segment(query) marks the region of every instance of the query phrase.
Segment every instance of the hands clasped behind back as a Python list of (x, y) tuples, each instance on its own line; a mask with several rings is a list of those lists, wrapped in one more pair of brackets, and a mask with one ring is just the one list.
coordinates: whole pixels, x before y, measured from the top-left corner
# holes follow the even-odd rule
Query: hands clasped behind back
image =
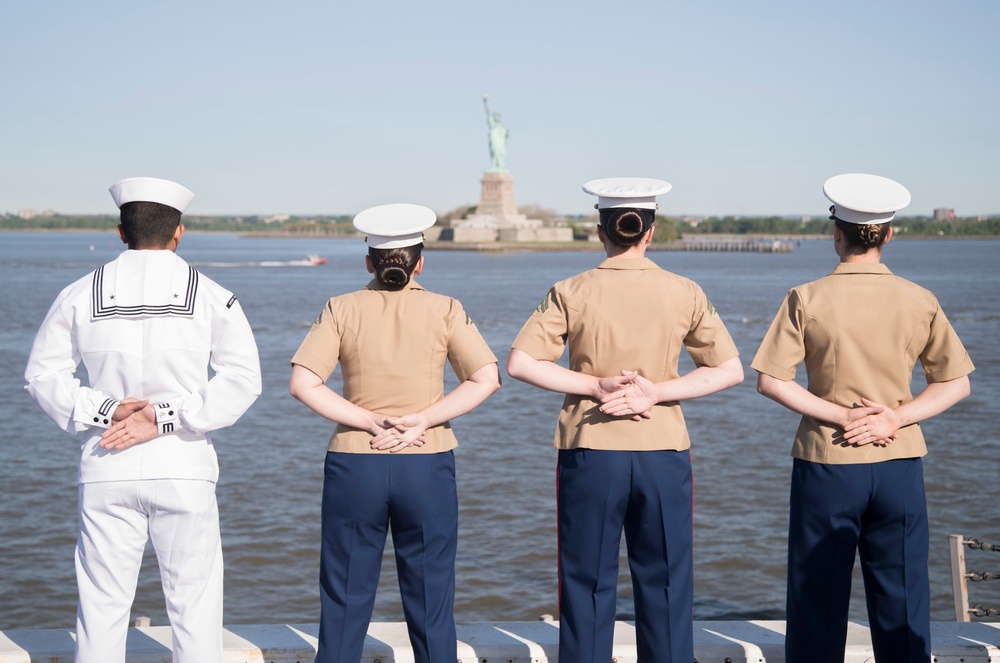
[(599, 380), (600, 392), (597, 396), (601, 403), (600, 410), (609, 416), (622, 417), (628, 417), (636, 421), (651, 418), (651, 408), (657, 403), (656, 388), (654, 383), (633, 371), (623, 369), (618, 376), (606, 377)]

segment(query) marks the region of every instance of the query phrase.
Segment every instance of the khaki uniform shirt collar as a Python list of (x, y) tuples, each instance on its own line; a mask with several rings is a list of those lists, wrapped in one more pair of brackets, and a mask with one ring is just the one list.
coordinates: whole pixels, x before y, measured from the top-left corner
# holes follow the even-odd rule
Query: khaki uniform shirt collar
[[(365, 287), (366, 290), (388, 291), (389, 289), (381, 285), (374, 277)], [(410, 281), (399, 291), (412, 290), (426, 290), (417, 283), (411, 277)]]
[(659, 266), (650, 259), (644, 257), (642, 258), (607, 258), (597, 266), (597, 269), (634, 270), (653, 269), (659, 269)]
[(892, 273), (884, 263), (852, 263), (840, 262), (833, 271), (831, 275), (856, 274), (882, 274), (891, 275)]

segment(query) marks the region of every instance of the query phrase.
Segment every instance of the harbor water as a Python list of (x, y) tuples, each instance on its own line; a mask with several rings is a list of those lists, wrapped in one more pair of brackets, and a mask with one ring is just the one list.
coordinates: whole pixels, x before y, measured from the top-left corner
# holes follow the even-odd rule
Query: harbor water
[[(254, 330), (262, 359), (264, 394), (236, 426), (213, 435), (222, 468), (218, 487), (226, 573), (225, 623), (315, 622), (318, 618), (320, 500), (324, 450), (332, 426), (288, 396), (289, 360), (328, 297), (363, 287), (368, 280), (360, 240), (260, 238), (188, 233), (179, 254), (238, 296)], [(783, 619), (790, 448), (798, 417), (757, 394), (749, 363), (787, 289), (827, 274), (837, 261), (830, 241), (809, 240), (790, 253), (651, 253), (654, 262), (702, 284), (740, 348), (747, 379), (735, 389), (683, 405), (691, 433), (695, 480), (695, 617), (700, 620)], [(52, 300), (65, 285), (115, 257), (123, 248), (113, 233), (0, 233), (0, 415), (7, 436), (0, 448), (0, 629), (73, 627), (76, 601), (73, 554), (75, 540), (77, 444), (43, 415), (22, 389), (22, 375), (32, 339)], [(554, 426), (562, 397), (505, 378), (503, 388), (479, 409), (453, 423), (461, 445), (456, 452), (460, 507), (456, 616), (459, 621), (529, 621), (557, 611)], [(923, 426), (930, 451), (925, 466), (931, 533), (932, 619), (953, 619), (947, 537), (954, 532), (1000, 544), (1000, 465), (996, 414), (1000, 391), (1000, 239), (894, 241), (885, 250), (885, 261), (894, 272), (933, 290), (976, 363), (971, 397)], [(503, 364), (514, 336), (552, 283), (596, 265), (601, 255), (591, 252), (525, 253), (427, 252), (422, 286), (460, 299)], [(167, 623), (155, 558), (150, 547), (144, 560), (133, 613)], [(403, 620), (389, 540), (374, 617), (377, 622)], [(1000, 582), (971, 585), (972, 603), (1000, 604)], [(631, 618), (631, 586), (623, 557), (619, 591), (619, 619)], [(969, 552), (968, 567), (996, 571), (997, 554)], [(860, 574), (856, 569), (851, 619), (866, 619)], [(308, 253), (327, 257), (327, 264), (311, 268), (299, 264)], [(657, 343), (656, 330), (635, 330), (641, 342)], [(914, 374), (915, 393), (925, 384), (919, 365)], [(681, 370), (692, 367), (684, 355)]]

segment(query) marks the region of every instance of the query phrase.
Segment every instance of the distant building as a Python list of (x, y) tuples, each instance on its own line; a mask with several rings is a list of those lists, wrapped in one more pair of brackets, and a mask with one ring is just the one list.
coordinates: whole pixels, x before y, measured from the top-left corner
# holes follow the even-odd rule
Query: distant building
[(37, 214), (36, 210), (32, 209), (23, 209), (18, 211), (18, 216), (23, 219), (29, 219), (36, 218)]
[(952, 220), (955, 218), (955, 214), (954, 209), (950, 208), (936, 208), (933, 212), (933, 220), (938, 221), (943, 221)]

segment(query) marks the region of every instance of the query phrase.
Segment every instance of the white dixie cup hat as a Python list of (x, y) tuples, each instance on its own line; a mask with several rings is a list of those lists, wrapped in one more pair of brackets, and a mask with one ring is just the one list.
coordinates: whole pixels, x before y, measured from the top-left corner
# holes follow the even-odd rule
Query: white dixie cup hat
[(121, 208), (125, 204), (132, 202), (151, 202), (170, 206), (183, 214), (187, 208), (194, 196), (193, 192), (178, 183), (163, 179), (147, 177), (134, 177), (121, 180), (108, 187), (117, 208)]

